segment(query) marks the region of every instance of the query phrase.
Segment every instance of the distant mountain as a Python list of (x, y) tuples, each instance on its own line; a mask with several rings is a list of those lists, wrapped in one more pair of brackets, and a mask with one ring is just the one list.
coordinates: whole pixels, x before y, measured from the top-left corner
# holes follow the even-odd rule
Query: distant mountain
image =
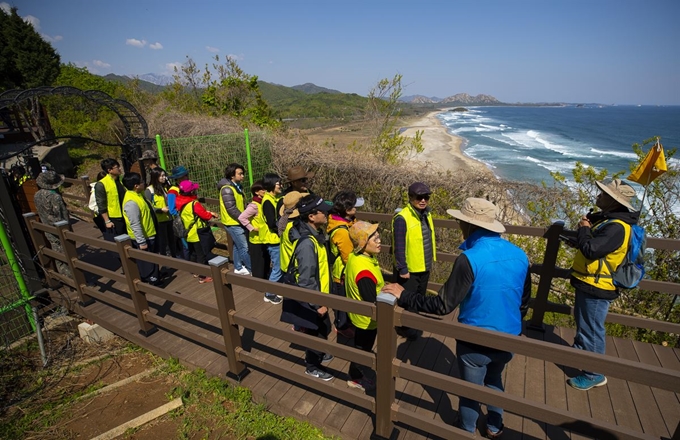
[(428, 97), (421, 95), (411, 95), (409, 96), (402, 96), (399, 100), (403, 102), (418, 104), (437, 103), (441, 101), (441, 98), (435, 97)]
[(305, 84), (293, 86), (290, 88), (301, 91), (307, 94), (326, 93), (335, 94), (339, 94), (343, 93), (339, 91), (318, 86), (312, 83), (305, 83)]
[(173, 83), (174, 79), (172, 76), (168, 75), (149, 73), (141, 75), (126, 75), (132, 78), (136, 77), (142, 80), (161, 86), (165, 86)]
[(494, 97), (489, 95), (480, 94), (476, 96), (471, 96), (466, 93), (460, 93), (443, 99), (436, 97), (428, 97), (421, 95), (414, 95), (401, 97), (399, 101), (415, 104), (430, 104), (435, 103), (463, 105), (492, 105), (503, 104)]
[[(139, 85), (140, 89), (152, 93), (157, 93), (163, 90), (164, 86), (159, 85), (140, 79), (139, 80)], [(122, 83), (126, 84), (134, 80), (128, 76), (124, 76), (113, 74), (109, 74), (103, 77), (109, 81)]]

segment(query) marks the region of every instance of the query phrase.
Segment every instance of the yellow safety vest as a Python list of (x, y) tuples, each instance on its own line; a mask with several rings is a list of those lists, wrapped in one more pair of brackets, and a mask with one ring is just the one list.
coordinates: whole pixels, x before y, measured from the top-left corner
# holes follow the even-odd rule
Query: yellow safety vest
[(259, 226), (260, 243), (265, 244), (280, 244), (280, 238), (276, 232), (271, 232), (268, 227), (264, 213), (263, 206), (265, 202), (269, 201), (273, 206), (275, 211), (279, 198), (268, 191), (264, 196), (262, 200), (262, 205), (258, 211), (258, 221), (263, 226)]
[[(376, 258), (365, 254), (359, 254), (351, 253), (348, 258), (346, 267), (345, 280), (345, 292), (347, 297), (359, 301), (363, 301), (356, 283), (356, 278), (359, 273), (363, 271), (368, 271), (375, 277), (376, 283), (376, 296), (385, 284), (379, 264)], [(358, 328), (371, 330), (377, 328), (377, 322), (367, 316), (351, 313), (347, 313), (353, 325)]]
[[(167, 197), (165, 193), (159, 195), (154, 192), (151, 193), (152, 199), (152, 204), (155, 209), (160, 210), (165, 207), (167, 207)], [(170, 214), (162, 212), (157, 212), (156, 214), (158, 222), (165, 222), (170, 221)]]
[(348, 231), (348, 225), (339, 225), (334, 228), (331, 232), (329, 237), (331, 253), (335, 256), (335, 260), (332, 269), (332, 273), (333, 281), (338, 283), (342, 283), (343, 273), (345, 269), (345, 265), (342, 260), (338, 246), (333, 241), (333, 236), (337, 233), (339, 229), (344, 229)]
[(105, 177), (100, 180), (104, 186), (106, 192), (107, 202), (107, 213), (109, 218), (122, 218), (123, 214), (118, 192), (118, 188), (114, 179), (111, 174), (107, 174)]
[[(612, 277), (608, 267), (601, 259), (591, 260), (586, 258), (579, 250), (574, 259), (572, 267), (572, 276), (585, 283), (604, 290), (615, 291), (616, 287), (613, 283)], [(606, 220), (593, 225), (593, 231), (596, 231), (608, 223), (614, 222), (623, 226), (625, 232), (622, 244), (613, 252), (607, 255), (604, 259), (614, 270), (622, 263), (627, 252), (631, 231), (631, 226), (620, 220)]]
[[(153, 221), (151, 209), (144, 198), (143, 195), (132, 190), (127, 190), (124, 196), (123, 205), (130, 201), (134, 201), (138, 206), (140, 210), (140, 221), (145, 238), (154, 237), (156, 234), (156, 229)], [(130, 221), (124, 210), (123, 213), (123, 218), (124, 216), (127, 232), (132, 240), (136, 240), (130, 225)]]
[(280, 250), (280, 269), (284, 272), (286, 272), (294, 249), (294, 242), (291, 242), (289, 238), (289, 232), (293, 225), (294, 221), (290, 220), (287, 224), (285, 229), (281, 237)]
[[(315, 251), (317, 258), (319, 281), (318, 279), (321, 294), (322, 293), (330, 294), (330, 275), (326, 247), (320, 245), (314, 236), (310, 235), (309, 238), (313, 243), (315, 247)], [(296, 277), (296, 281), (300, 278), (297, 270), (298, 266), (298, 260), (295, 261)]]
[(245, 210), (244, 199), (243, 194), (238, 191), (232, 184), (227, 184), (220, 189), (219, 199), (220, 209), (220, 221), (226, 226), (233, 226), (240, 225), (240, 223), (237, 219), (233, 219), (228, 213), (224, 204), (224, 202), (221, 194), (225, 187), (229, 187), (232, 192), (233, 192), (236, 206), (239, 211), (242, 212)]
[(188, 203), (187, 205), (192, 205), (190, 206), (183, 206), (181, 211), (181, 215), (182, 221), (184, 225), (188, 232), (186, 241), (192, 243), (199, 242), (198, 232), (197, 232), (199, 228), (203, 228), (207, 226), (206, 222), (194, 213), (194, 204), (197, 203), (195, 200)]
[(23, 175), (15, 182), (17, 182), (17, 186), (21, 186), (29, 179), (29, 175), (25, 175), (27, 174)]
[(262, 240), (260, 237), (260, 231), (258, 231), (264, 227), (267, 228), (267, 224), (262, 225), (260, 222), (264, 220), (264, 217), (259, 214), (262, 212), (262, 203), (254, 201), (253, 199), (253, 203), (257, 206), (257, 214), (250, 220), (250, 224), (259, 230), (253, 231), (248, 232), (248, 240), (253, 244), (262, 244)]
[[(425, 260), (420, 215), (410, 203), (403, 209), (393, 217), (399, 216), (405, 219), (406, 227), (406, 262), (408, 271), (415, 273), (424, 272), (427, 270)], [(427, 219), (431, 233), (431, 237), (433, 257), (433, 261), (436, 261), (436, 247), (434, 229), (431, 213), (427, 213)], [(392, 238), (392, 249), (394, 249), (394, 238)]]

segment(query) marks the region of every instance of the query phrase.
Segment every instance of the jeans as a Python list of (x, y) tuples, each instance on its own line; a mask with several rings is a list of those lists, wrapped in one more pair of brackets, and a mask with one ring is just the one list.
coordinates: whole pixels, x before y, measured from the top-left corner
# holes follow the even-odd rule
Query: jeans
[(227, 232), (231, 237), (233, 242), (233, 250), (232, 255), (235, 269), (240, 270), (245, 266), (248, 271), (252, 272), (250, 256), (248, 249), (248, 242), (245, 228), (239, 225), (234, 225), (230, 226), (226, 226), (225, 228)]
[[(457, 355), (458, 365), (462, 379), (472, 383), (485, 386), (491, 389), (503, 392), (502, 373), (505, 366), (513, 357), (513, 353), (483, 347), (463, 342), (457, 342)], [(460, 397), (459, 405), (460, 427), (469, 432), (475, 432), (480, 409), (479, 402), (464, 397)], [(502, 422), (503, 408), (487, 405), (488, 416), (487, 421), (487, 427), (492, 432), (498, 432), (503, 426)]]
[[(577, 326), (573, 347), (595, 353), (605, 354), (605, 329), (604, 324), (611, 300), (604, 299), (596, 297), (576, 288), (575, 297), (574, 317)], [(589, 380), (598, 379), (603, 375), (595, 373), (583, 371), (583, 373)]]
[(274, 282), (278, 282), (282, 276), (282, 272), (280, 268), (280, 244), (266, 244), (267, 251), (270, 257), (271, 263), (271, 271), (268, 280)]

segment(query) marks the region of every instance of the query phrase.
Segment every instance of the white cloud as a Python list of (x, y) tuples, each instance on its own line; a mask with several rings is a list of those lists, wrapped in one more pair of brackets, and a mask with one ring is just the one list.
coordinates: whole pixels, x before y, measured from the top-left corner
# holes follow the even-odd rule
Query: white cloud
[(152, 44), (151, 45), (150, 43), (149, 48), (155, 50), (159, 50), (163, 49), (163, 47), (161, 43), (157, 42)]
[(1, 2), (0, 5), (0, 9), (2, 9), (5, 13), (9, 15), (11, 12), (11, 6), (10, 4), (5, 2)]
[(244, 55), (243, 54), (239, 55), (232, 54), (228, 54), (227, 57), (235, 61), (240, 61), (244, 59)]
[(206, 50), (209, 52), (214, 53), (218, 53), (220, 50), (218, 48), (210, 46), (206, 46)]
[(27, 16), (22, 17), (25, 22), (31, 24), (37, 32), (40, 28), (40, 21), (37, 17), (30, 15), (25, 15)]
[(126, 45), (130, 45), (136, 47), (140, 47), (140, 48), (144, 47), (147, 43), (147, 41), (145, 40), (139, 40), (132, 38), (128, 39), (126, 39)]
[(175, 62), (171, 63), (166, 63), (164, 67), (165, 67), (166, 72), (171, 75), (175, 73), (175, 68), (179, 71), (181, 71), (182, 63), (180, 62)]
[(112, 66), (108, 63), (104, 62), (100, 60), (93, 60), (92, 64), (98, 67), (105, 68), (109, 68)]
[(53, 37), (50, 36), (46, 34), (40, 34), (42, 38), (46, 41), (50, 43), (54, 43), (63, 40), (63, 37), (60, 35), (56, 35)]

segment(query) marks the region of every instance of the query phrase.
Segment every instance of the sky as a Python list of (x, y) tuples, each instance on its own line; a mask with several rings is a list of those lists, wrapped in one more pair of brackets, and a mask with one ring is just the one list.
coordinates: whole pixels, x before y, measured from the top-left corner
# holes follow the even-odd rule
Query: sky
[(0, 0), (2, 8), (13, 6), (55, 47), (64, 63), (71, 62), (97, 74), (169, 74), (190, 57), (202, 68), (215, 56), (234, 58), (244, 71), (264, 81), (289, 86), (307, 83), (364, 96), (382, 79), (402, 74), (403, 94), (444, 98), (459, 93), (491, 95), (504, 102), (551, 102), (627, 104), (680, 105), (680, 0), (472, 0), (410, 1), (394, 0), (224, 1), (126, 0)]

